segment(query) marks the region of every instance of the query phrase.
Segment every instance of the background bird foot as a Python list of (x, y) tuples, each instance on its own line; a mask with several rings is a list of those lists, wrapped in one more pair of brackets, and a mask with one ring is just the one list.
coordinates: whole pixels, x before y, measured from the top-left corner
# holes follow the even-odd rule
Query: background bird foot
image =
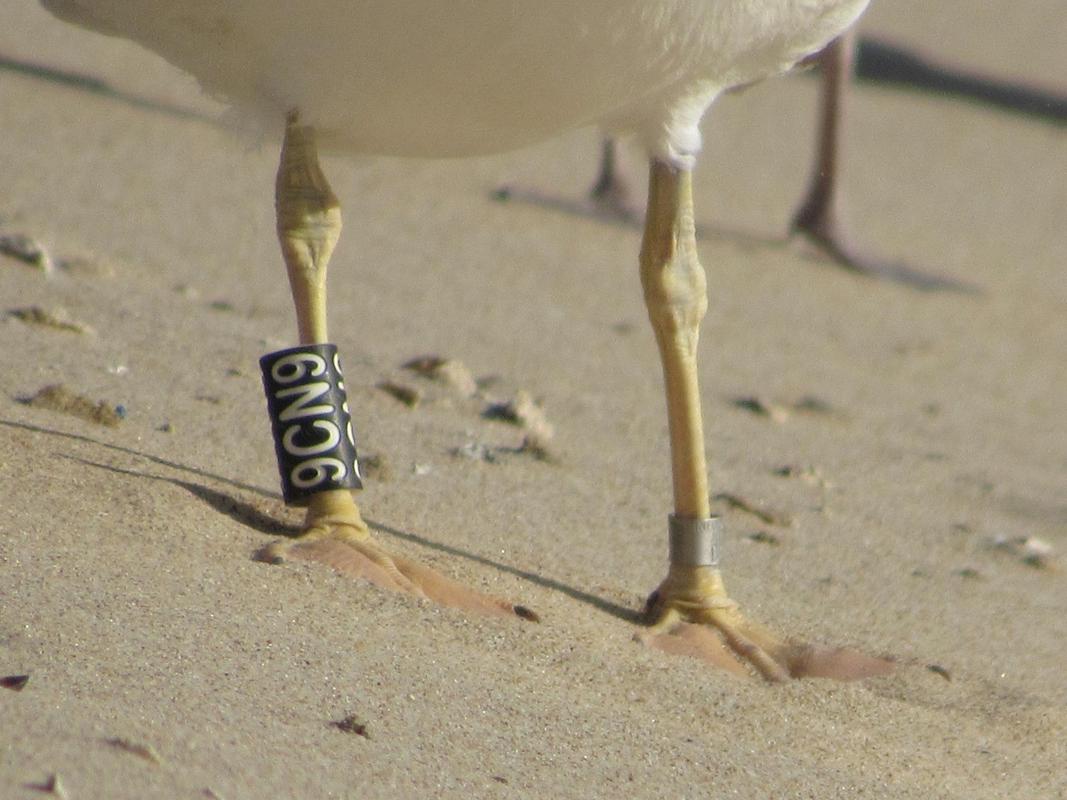
[(873, 278), (905, 285), (923, 291), (947, 291), (966, 294), (980, 294), (982, 289), (968, 282), (919, 269), (902, 262), (885, 258), (855, 245), (836, 221), (804, 206), (794, 218), (790, 230), (790, 235), (803, 240), (822, 256), (837, 266), (851, 272)]
[(645, 214), (643, 195), (635, 192), (618, 159), (616, 141), (606, 137), (602, 142), (601, 158), (597, 174), (585, 198), (578, 200), (526, 188), (507, 185), (499, 186), (491, 195), (498, 202), (512, 201), (556, 210), (571, 215), (629, 227), (638, 227), (642, 224)]
[(856, 247), (845, 233), (835, 219), (804, 206), (792, 220), (790, 235), (800, 237), (833, 263), (846, 270), (873, 277), (890, 277), (900, 265), (884, 258)]

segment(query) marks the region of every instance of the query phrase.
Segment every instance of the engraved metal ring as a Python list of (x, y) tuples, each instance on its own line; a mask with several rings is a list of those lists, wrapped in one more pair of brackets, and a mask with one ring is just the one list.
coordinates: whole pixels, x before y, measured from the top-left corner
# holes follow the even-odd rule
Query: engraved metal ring
[(688, 566), (718, 566), (720, 559), (721, 540), (724, 526), (721, 517), (698, 518), (680, 517), (670, 513), (669, 518), (669, 550), (671, 563)]

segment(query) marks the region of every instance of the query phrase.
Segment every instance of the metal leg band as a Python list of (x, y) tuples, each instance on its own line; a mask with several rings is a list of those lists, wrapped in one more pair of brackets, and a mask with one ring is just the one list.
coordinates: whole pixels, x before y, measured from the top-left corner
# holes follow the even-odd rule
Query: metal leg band
[(721, 540), (724, 526), (721, 517), (699, 518), (680, 517), (670, 513), (669, 518), (669, 550), (671, 563), (686, 566), (718, 566), (720, 559)]
[(362, 488), (352, 424), (336, 345), (323, 343), (292, 348), (265, 355), (260, 362), (284, 497), (288, 505), (307, 505), (310, 496), (326, 490)]

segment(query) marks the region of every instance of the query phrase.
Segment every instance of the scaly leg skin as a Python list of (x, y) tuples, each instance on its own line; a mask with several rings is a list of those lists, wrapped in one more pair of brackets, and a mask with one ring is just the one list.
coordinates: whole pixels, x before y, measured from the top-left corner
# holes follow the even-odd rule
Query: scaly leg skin
[[(697, 256), (692, 204), (691, 172), (654, 160), (650, 172), (648, 210), (640, 260), (642, 288), (661, 357), (665, 382), (671, 454), (675, 517), (684, 523), (710, 519), (710, 509), (696, 361), (699, 327), (707, 308), (705, 275)], [(844, 651), (827, 651), (785, 641), (745, 618), (734, 601), (728, 596), (715, 558), (703, 559), (676, 550), (672, 542), (671, 563), (667, 577), (650, 598), (645, 614), (650, 627), (637, 638), (669, 652), (699, 656), (733, 672), (747, 672), (746, 665), (771, 682), (806, 675), (853, 678), (888, 672), (889, 662)]]
[[(328, 262), (341, 231), (340, 206), (319, 165), (314, 128), (300, 124), (296, 111), (288, 115), (276, 186), (277, 229), (295, 304), (300, 344), (327, 343), (326, 310), (326, 279)], [(276, 564), (291, 558), (322, 562), (348, 575), (362, 577), (381, 587), (431, 599), (445, 605), (498, 614), (514, 614), (530, 620), (537, 616), (526, 609), (464, 587), (429, 568), (392, 555), (372, 536), (349, 490), (327, 490), (311, 496), (302, 533), (293, 540), (276, 541), (261, 550), (257, 558)]]

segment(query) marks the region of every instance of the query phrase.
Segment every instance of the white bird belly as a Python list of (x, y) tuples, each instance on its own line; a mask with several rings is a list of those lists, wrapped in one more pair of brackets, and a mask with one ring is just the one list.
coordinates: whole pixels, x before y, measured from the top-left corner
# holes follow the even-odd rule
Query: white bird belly
[(699, 150), (698, 120), (717, 94), (726, 88), (781, 72), (843, 31), (864, 9), (868, 0), (310, 0), (301, 3), (249, 0), (41, 0), (56, 15), (95, 30), (132, 39), (195, 76), (206, 91), (230, 103), (241, 117), (266, 130), (278, 130), (285, 112), (298, 107), (304, 120), (318, 128), (324, 147), (350, 152), (426, 156), (460, 156), (509, 150), (591, 123), (637, 132), (656, 156), (680, 159)]

